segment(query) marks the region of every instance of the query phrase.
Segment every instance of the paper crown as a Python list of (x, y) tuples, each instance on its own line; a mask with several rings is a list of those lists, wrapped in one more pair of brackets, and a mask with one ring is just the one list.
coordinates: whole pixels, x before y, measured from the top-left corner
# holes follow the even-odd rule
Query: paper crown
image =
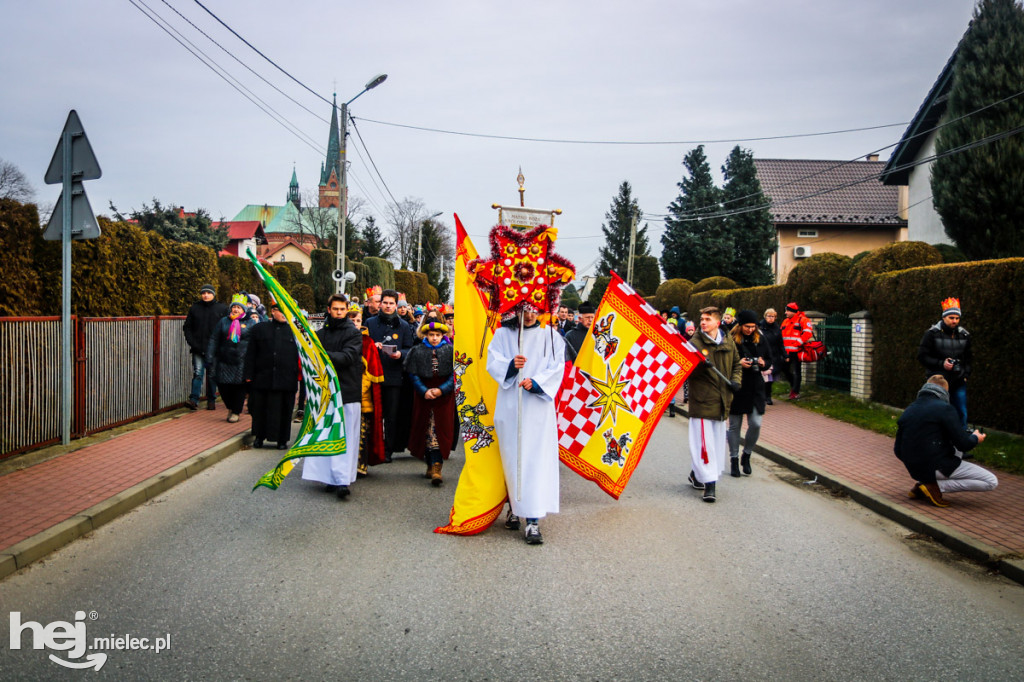
[(454, 315), (454, 307), (449, 304), (444, 304), (441, 309), (444, 316)]
[(238, 305), (244, 308), (248, 307), (249, 303), (249, 297), (244, 294), (234, 294), (230, 301), (229, 307), (233, 305)]
[(348, 314), (355, 313), (360, 313), (362, 310), (358, 303), (353, 302), (348, 305)]
[(366, 289), (366, 300), (373, 296), (381, 296), (382, 292), (382, 287), (379, 285), (375, 285), (377, 286), (370, 287)]
[(729, 315), (735, 317), (736, 313), (735, 309), (731, 307), (727, 307), (724, 312), (725, 315)]
[(397, 304), (401, 305), (405, 304), (406, 306), (407, 304), (406, 294), (403, 292), (398, 292), (398, 295)]
[(960, 315), (961, 311), (960, 303), (959, 299), (950, 297), (941, 302), (942, 310), (942, 316), (944, 317), (951, 314)]

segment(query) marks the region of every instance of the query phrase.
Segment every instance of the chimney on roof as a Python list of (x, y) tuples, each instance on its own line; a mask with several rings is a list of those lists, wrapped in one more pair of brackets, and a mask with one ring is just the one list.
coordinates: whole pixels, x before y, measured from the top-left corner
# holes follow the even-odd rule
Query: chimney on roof
[(866, 156), (866, 160), (870, 162), (873, 161), (878, 161), (879, 159), (879, 155), (874, 153), (873, 153)]

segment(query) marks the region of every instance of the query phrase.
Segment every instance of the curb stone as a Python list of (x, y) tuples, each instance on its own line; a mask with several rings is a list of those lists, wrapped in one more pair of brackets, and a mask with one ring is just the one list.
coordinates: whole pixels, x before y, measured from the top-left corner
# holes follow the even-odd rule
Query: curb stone
[(51, 527), (13, 545), (0, 552), (0, 576), (1, 580), (80, 537), (97, 529), (242, 449), (246, 444), (247, 434), (239, 434), (133, 486)]

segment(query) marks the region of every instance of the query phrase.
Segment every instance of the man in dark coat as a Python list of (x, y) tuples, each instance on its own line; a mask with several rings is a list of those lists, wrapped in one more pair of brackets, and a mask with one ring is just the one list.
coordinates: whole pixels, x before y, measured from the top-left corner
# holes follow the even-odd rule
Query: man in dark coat
[(566, 344), (565, 355), (567, 361), (574, 362), (591, 327), (595, 316), (595, 309), (590, 303), (584, 302), (579, 307), (579, 321), (570, 327), (565, 333), (565, 340)]
[(380, 313), (364, 321), (368, 332), (380, 352), (384, 375), (384, 380), (381, 393), (383, 406), (385, 435), (386, 462), (391, 462), (393, 454), (405, 450), (407, 445), (413, 397), (409, 393), (409, 404), (403, 405), (402, 395), (403, 381), (403, 362), (414, 343), (412, 328), (397, 315), (398, 292), (388, 289), (381, 293)]
[(193, 410), (197, 409), (203, 384), (204, 374), (206, 379), (206, 397), (208, 410), (215, 410), (216, 384), (214, 376), (206, 370), (206, 357), (210, 336), (216, 326), (228, 313), (228, 306), (215, 300), (215, 288), (210, 284), (204, 284), (200, 290), (200, 299), (191, 305), (183, 325), (183, 332), (192, 357), (193, 375), (190, 394), (186, 405)]
[(291, 420), (299, 378), (299, 355), (294, 335), (283, 313), (275, 302), (270, 305), (271, 319), (257, 325), (250, 334), (244, 370), (250, 393), (249, 404), (255, 448), (262, 448), (265, 440), (276, 440), (278, 449), (287, 449), (290, 438)]
[(998, 482), (995, 476), (980, 466), (962, 460), (956, 451), (967, 452), (985, 439), (985, 434), (978, 431), (969, 434), (961, 427), (956, 410), (949, 402), (948, 384), (942, 375), (933, 375), (921, 388), (915, 401), (907, 408), (899, 419), (894, 451), (916, 482), (908, 495), (915, 499), (926, 499), (939, 508), (949, 506), (943, 499), (943, 493), (965, 491), (986, 491), (994, 489)]
[(960, 325), (961, 313), (959, 299), (948, 298), (942, 302), (942, 319), (926, 331), (919, 346), (918, 360), (926, 369), (926, 376), (940, 373), (949, 383), (949, 401), (956, 409), (960, 417), (961, 427), (966, 430), (968, 421), (967, 410), (966, 383), (972, 369), (971, 335)]
[(342, 294), (332, 294), (328, 300), (328, 316), (324, 326), (316, 333), (331, 362), (340, 382), (346, 441), (346, 453), (330, 457), (311, 457), (304, 460), (302, 479), (324, 482), (326, 492), (337, 492), (338, 497), (344, 499), (350, 494), (349, 486), (356, 480), (360, 437), (363, 363), (362, 356), (362, 336), (360, 331), (348, 317), (348, 301)]

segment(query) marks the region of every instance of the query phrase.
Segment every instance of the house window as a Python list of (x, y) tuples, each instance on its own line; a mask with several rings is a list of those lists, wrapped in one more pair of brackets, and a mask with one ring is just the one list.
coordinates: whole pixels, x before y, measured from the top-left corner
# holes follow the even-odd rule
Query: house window
[(285, 254), (281, 254), (279, 260), (281, 262), (285, 262), (286, 259)]
[(798, 231), (797, 237), (802, 238), (818, 238), (818, 230), (810, 230), (802, 229)]

